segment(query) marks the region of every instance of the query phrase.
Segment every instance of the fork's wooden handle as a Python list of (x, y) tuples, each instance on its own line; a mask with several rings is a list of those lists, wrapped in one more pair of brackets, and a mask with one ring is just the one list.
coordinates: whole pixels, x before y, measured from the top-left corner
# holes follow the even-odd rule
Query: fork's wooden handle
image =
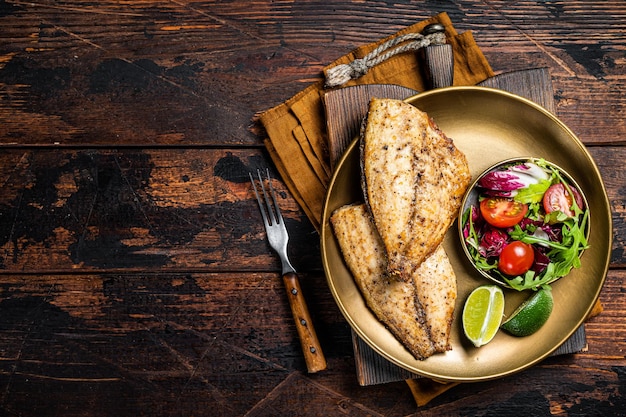
[(309, 373), (314, 373), (326, 369), (327, 364), (319, 342), (307, 307), (302, 292), (297, 274), (290, 272), (283, 275), (284, 284), (287, 291), (289, 302), (295, 322), (307, 367)]

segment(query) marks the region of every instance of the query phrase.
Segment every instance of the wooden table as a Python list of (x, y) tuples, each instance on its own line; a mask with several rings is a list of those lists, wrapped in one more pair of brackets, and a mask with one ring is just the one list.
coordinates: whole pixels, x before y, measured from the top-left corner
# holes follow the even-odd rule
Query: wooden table
[[(556, 1), (353, 2), (345, 1), (201, 2), (173, 1), (29, 2), (5, 0), (0, 7), (0, 416), (198, 416), (467, 415), (626, 415), (626, 282), (626, 187), (624, 169), (626, 154), (626, 10), (625, 2)], [(280, 277), (278, 260), (267, 243), (247, 176), (248, 170), (271, 164), (253, 116), (287, 99), (319, 78), (321, 67), (362, 44), (376, 40), (440, 12), (448, 12), (458, 31), (470, 30), (496, 72), (549, 67), (559, 116), (587, 146), (603, 176), (613, 209), (614, 238), (611, 267), (600, 297), (605, 311), (586, 324), (588, 351), (550, 358), (525, 372), (494, 381), (457, 386), (418, 410), (404, 381), (361, 388), (356, 381), (350, 330), (327, 288), (320, 261), (318, 235), (282, 183), (277, 184), (291, 238), (290, 251), (329, 364), (326, 371), (308, 376)]]

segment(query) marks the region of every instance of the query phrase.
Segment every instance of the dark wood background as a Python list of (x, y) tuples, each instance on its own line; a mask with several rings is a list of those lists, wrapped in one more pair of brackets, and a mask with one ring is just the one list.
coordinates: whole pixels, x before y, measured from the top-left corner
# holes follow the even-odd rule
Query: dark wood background
[[(626, 415), (625, 223), (626, 93), (626, 4), (622, 1), (266, 1), (44, 1), (32, 2), (0, 0), (0, 415), (13, 416), (271, 416), (282, 415), (419, 416)], [(558, 116), (582, 139), (599, 166), (613, 207), (614, 239), (611, 266), (601, 297), (605, 312), (586, 324), (588, 349), (583, 353), (552, 358), (520, 374), (495, 381), (457, 386), (418, 411), (405, 382), (366, 387), (357, 385), (349, 328), (329, 293), (320, 264), (318, 235), (283, 185), (278, 189), (291, 237), (290, 250), (329, 363), (327, 372), (307, 376), (274, 253), (268, 247), (246, 172), (270, 164), (254, 115), (282, 102), (320, 78), (321, 67), (365, 43), (374, 41), (439, 12), (447, 12), (459, 31), (471, 30), (495, 72), (548, 67), (552, 76)]]

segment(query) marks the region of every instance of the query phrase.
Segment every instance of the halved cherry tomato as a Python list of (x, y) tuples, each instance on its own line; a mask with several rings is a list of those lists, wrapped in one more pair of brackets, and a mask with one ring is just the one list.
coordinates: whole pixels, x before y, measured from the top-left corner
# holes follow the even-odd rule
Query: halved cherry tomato
[(527, 212), (529, 210), (527, 205), (516, 201), (503, 198), (490, 197), (480, 202), (480, 210), (483, 217), (488, 223), (495, 227), (504, 228), (513, 226), (520, 222)]
[(531, 245), (518, 241), (514, 241), (506, 246), (502, 251), (499, 258), (498, 268), (504, 275), (514, 276), (521, 275), (527, 272), (533, 264), (534, 260), (534, 251)]
[[(550, 186), (543, 196), (543, 204), (544, 210), (548, 213), (559, 210), (571, 218), (575, 214), (571, 208), (573, 204), (572, 196), (561, 182)], [(568, 186), (574, 195), (577, 204), (579, 208), (583, 209), (583, 201), (579, 192), (574, 187)]]

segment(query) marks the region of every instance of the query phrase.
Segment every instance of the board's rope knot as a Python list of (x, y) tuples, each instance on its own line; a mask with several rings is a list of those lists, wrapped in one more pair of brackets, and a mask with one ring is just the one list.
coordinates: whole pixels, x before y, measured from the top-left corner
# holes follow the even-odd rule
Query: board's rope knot
[(410, 51), (415, 51), (421, 48), (431, 45), (445, 44), (445, 33), (439, 32), (424, 35), (417, 33), (410, 33), (393, 38), (383, 43), (362, 58), (358, 58), (347, 64), (340, 64), (327, 70), (325, 87), (336, 87), (344, 84), (349, 81), (360, 77), (366, 74), (371, 68), (388, 59), (398, 54)]

